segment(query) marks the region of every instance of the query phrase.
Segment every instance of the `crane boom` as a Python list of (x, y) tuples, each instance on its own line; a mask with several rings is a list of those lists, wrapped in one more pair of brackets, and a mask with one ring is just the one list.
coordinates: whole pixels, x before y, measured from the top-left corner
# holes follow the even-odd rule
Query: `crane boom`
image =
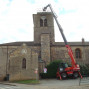
[(68, 51), (68, 53), (71, 59), (71, 62), (72, 66), (75, 66), (76, 64), (73, 54), (71, 47), (69, 46), (65, 36), (63, 32), (63, 30), (57, 19), (57, 17), (54, 12), (50, 4), (47, 5), (47, 6), (43, 8), (43, 11), (47, 11), (45, 10), (49, 7), (54, 18), (58, 26), (60, 32), (62, 36), (66, 47)]
[[(63, 71), (58, 68), (58, 70), (56, 74), (56, 77), (60, 77), (60, 79), (67, 77), (68, 76), (66, 75), (71, 75), (71, 74), (76, 78), (77, 78), (79, 74), (82, 79), (82, 76), (80, 72), (80, 68), (78, 64), (76, 64), (76, 61), (75, 61), (71, 47), (68, 45), (67, 41), (63, 32), (63, 30), (57, 19), (57, 17), (52, 8), (50, 4), (47, 5), (47, 6), (43, 8), (43, 11), (47, 11), (45, 10), (49, 7), (54, 18), (58, 26), (60, 32), (63, 38), (65, 45), (66, 49), (67, 48), (69, 56), (70, 56), (71, 60), (72, 67), (68, 67), (64, 69), (66, 70)], [(65, 74), (66, 76), (64, 76)]]
[(57, 19), (57, 17), (54, 12), (50, 4), (47, 5), (47, 6), (43, 8), (43, 11), (46, 11), (47, 7), (49, 7), (54, 18), (57, 24), (62, 36), (66, 46), (68, 44), (64, 34), (63, 31), (63, 30)]

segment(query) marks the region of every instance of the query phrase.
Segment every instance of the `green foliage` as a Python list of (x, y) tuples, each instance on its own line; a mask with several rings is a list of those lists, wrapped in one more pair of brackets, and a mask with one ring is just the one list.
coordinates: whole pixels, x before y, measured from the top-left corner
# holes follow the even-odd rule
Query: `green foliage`
[(46, 66), (47, 70), (47, 73), (40, 73), (40, 76), (43, 78), (56, 78), (56, 74), (59, 62), (60, 63), (64, 61), (61, 60), (57, 60), (50, 63), (50, 64)]
[[(58, 64), (64, 62), (61, 60), (57, 60), (50, 63), (50, 64), (46, 66), (47, 70), (47, 73), (40, 73), (40, 76), (43, 78), (56, 78), (56, 74), (58, 66)], [(89, 76), (89, 64), (83, 64), (85, 65), (80, 65), (80, 71), (83, 77), (84, 76)], [(67, 63), (68, 65), (70, 64), (68, 63)]]
[(80, 71), (83, 77), (84, 76), (89, 76), (89, 64), (84, 64), (86, 65), (80, 65)]

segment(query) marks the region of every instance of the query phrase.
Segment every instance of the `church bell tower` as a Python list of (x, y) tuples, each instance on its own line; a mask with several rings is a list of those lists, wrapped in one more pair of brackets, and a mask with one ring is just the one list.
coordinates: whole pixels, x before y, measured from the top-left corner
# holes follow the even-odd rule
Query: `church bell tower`
[(41, 44), (41, 60), (45, 61), (46, 64), (49, 64), (51, 60), (50, 59), (50, 45), (54, 43), (54, 25), (53, 14), (52, 16), (51, 12), (38, 12), (38, 13), (33, 15), (34, 29), (34, 43), (37, 44)]
[(41, 35), (44, 34), (49, 34), (50, 36), (50, 43), (53, 44), (54, 42), (54, 25), (53, 14), (52, 16), (51, 12), (38, 12), (38, 13), (33, 15), (34, 29), (34, 42), (37, 43), (41, 43)]

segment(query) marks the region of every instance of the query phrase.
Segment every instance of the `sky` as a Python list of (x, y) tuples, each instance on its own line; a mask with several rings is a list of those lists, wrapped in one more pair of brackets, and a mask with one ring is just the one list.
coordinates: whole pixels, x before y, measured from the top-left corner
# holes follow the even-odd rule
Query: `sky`
[[(89, 0), (0, 0), (0, 44), (5, 43), (21, 41), (33, 41), (34, 39), (34, 28), (33, 19), (32, 15), (35, 14), (40, 11), (41, 12), (43, 7), (44, 7), (49, 4), (51, 4), (53, 9), (56, 14), (58, 18), (57, 18), (59, 22), (63, 29), (65, 35), (68, 42), (81, 42), (82, 38), (84, 38), (86, 42), (89, 41)], [(55, 41), (58, 42), (63, 42), (63, 40), (60, 33), (58, 28), (55, 22), (54, 21), (55, 27), (54, 26), (55, 34)], [(47, 10), (48, 11), (50, 11), (49, 7)]]

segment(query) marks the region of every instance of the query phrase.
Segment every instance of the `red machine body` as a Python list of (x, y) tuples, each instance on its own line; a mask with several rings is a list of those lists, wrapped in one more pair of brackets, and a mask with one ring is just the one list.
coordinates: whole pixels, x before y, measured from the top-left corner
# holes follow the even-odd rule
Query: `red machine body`
[(76, 62), (73, 56), (73, 53), (70, 46), (68, 45), (66, 45), (66, 47), (68, 51), (68, 53), (71, 59), (71, 64), (72, 66), (71, 67), (67, 67), (62, 71), (60, 71), (59, 67), (57, 70), (56, 77), (62, 79), (63, 78), (64, 79), (68, 76), (74, 76), (72, 77), (77, 78), (79, 75), (82, 79), (82, 75), (80, 73), (80, 68), (78, 64), (76, 64)]
[(60, 32), (63, 38), (65, 45), (66, 49), (67, 47), (68, 53), (69, 54), (71, 61), (71, 65), (73, 66), (70, 67), (66, 65), (68, 64), (64, 63), (61, 63), (61, 65), (60, 63), (61, 67), (58, 67), (56, 75), (56, 77), (61, 79), (64, 78), (65, 78), (70, 75), (73, 75), (73, 77), (77, 78), (79, 75), (82, 79), (82, 75), (80, 73), (80, 68), (78, 64), (76, 64), (76, 61), (75, 61), (71, 47), (68, 45), (67, 41), (63, 32), (63, 30), (57, 19), (57, 17), (54, 12), (50, 4), (47, 5), (47, 6), (43, 8), (43, 11), (46, 11), (47, 7), (49, 7), (51, 11), (51, 13), (52, 13), (55, 20), (58, 26)]

